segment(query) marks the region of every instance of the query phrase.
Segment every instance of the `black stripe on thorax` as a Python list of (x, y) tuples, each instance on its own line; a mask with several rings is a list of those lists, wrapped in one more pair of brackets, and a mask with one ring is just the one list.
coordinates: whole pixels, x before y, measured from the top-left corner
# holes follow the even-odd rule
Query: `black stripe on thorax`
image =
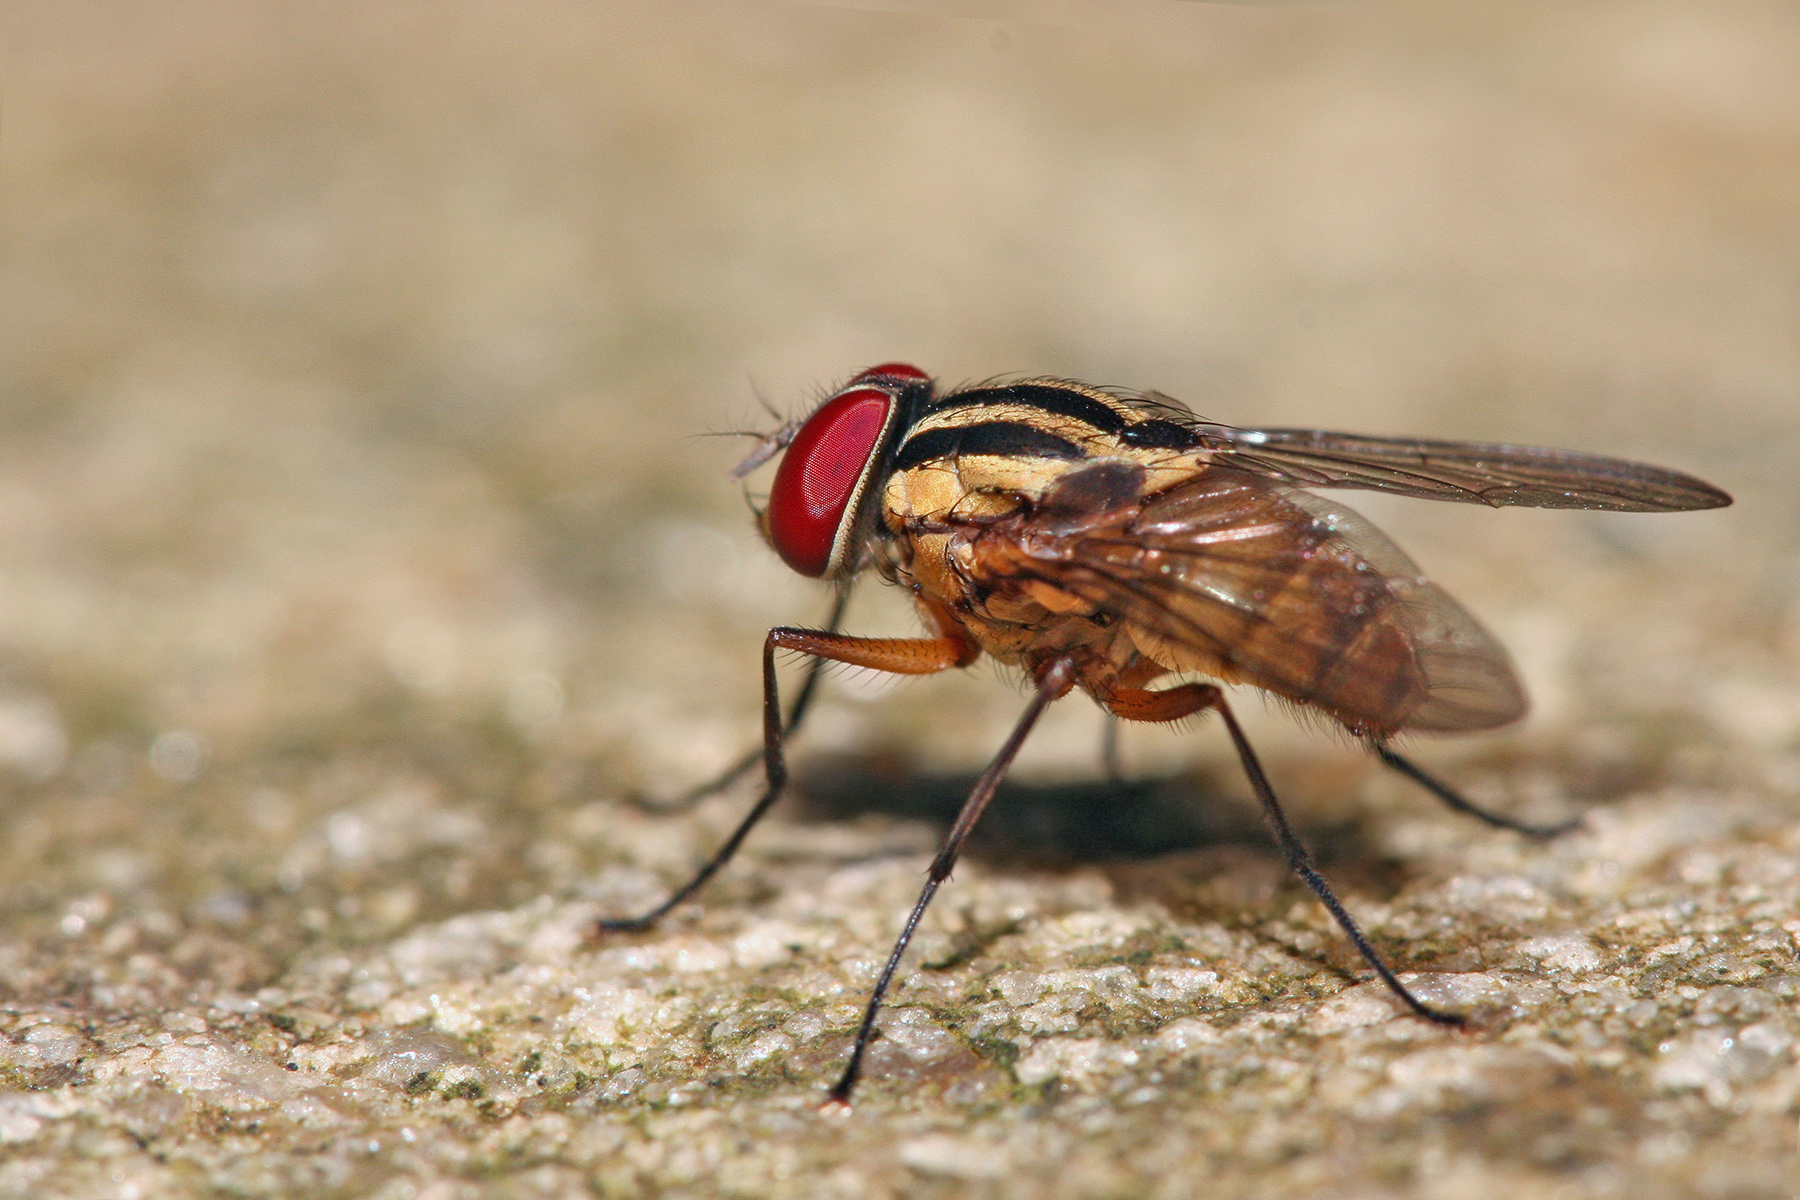
[(979, 455), (1076, 460), (1086, 458), (1085, 452), (1072, 442), (1020, 422), (988, 422), (956, 427), (929, 429), (913, 435), (902, 444), (891, 468), (898, 472), (931, 461), (965, 455)]
[(1127, 426), (1119, 435), (1121, 441), (1127, 445), (1141, 449), (1183, 450), (1199, 446), (1204, 439), (1196, 432), (1174, 421), (1161, 418), (1151, 418)]
[(928, 414), (963, 408), (1008, 405), (1031, 407), (1080, 421), (1106, 433), (1117, 435), (1128, 423), (1122, 414), (1102, 402), (1073, 389), (1043, 384), (1017, 384), (1005, 386), (978, 388), (952, 393), (929, 404), (924, 411)]

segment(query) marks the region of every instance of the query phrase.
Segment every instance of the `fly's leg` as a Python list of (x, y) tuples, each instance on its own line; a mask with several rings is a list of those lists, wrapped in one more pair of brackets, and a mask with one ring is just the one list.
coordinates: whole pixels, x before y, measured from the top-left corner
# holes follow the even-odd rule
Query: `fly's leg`
[(1123, 771), (1120, 746), (1120, 735), (1119, 720), (1111, 714), (1102, 710), (1104, 723), (1102, 731), (1101, 752), (1102, 767), (1107, 782), (1116, 788), (1123, 784)]
[(848, 1106), (849, 1097), (859, 1077), (865, 1053), (873, 1035), (876, 1016), (905, 951), (925, 911), (941, 884), (950, 876), (967, 836), (974, 828), (1026, 738), (1048, 704), (1066, 694), (1074, 684), (1074, 666), (1067, 658), (1054, 661), (1038, 680), (1037, 692), (1001, 749), (977, 781), (929, 869), (926, 884), (909, 915), (873, 988), (845, 1070), (830, 1092), (827, 1106)]
[(775, 664), (776, 651), (785, 650), (808, 654), (820, 661), (833, 661), (892, 673), (927, 674), (969, 664), (978, 652), (972, 642), (945, 633), (936, 638), (882, 639), (855, 637), (832, 632), (776, 627), (766, 636), (763, 654), (764, 734), (763, 757), (766, 781), (763, 793), (719, 850), (688, 881), (659, 906), (635, 918), (601, 920), (598, 925), (600, 932), (638, 932), (650, 927), (700, 889), (733, 856), (751, 830), (780, 797), (787, 778), (783, 741), (786, 731), (783, 724)]
[(1486, 810), (1467, 800), (1456, 791), (1427, 773), (1409, 760), (1380, 742), (1371, 742), (1371, 748), (1384, 764), (1422, 787), (1451, 809), (1479, 820), (1493, 827), (1512, 831), (1540, 840), (1557, 836), (1582, 823), (1579, 816), (1548, 825), (1525, 822)]
[(1203, 684), (1187, 684), (1160, 691), (1119, 691), (1106, 698), (1107, 707), (1118, 716), (1133, 720), (1172, 721), (1209, 707), (1217, 712), (1223, 720), (1268, 823), (1293, 872), (1307, 884), (1380, 979), (1413, 1013), (1439, 1024), (1461, 1026), (1466, 1018), (1428, 1006), (1407, 989), (1384, 961), (1312, 863), (1310, 853), (1292, 829), (1255, 754), (1219, 688)]
[[(706, 798), (730, 788), (751, 771), (765, 756), (764, 750), (757, 748), (747, 752), (718, 776), (665, 801), (639, 798), (635, 801), (639, 807), (661, 814), (676, 814), (687, 811)], [(780, 735), (783, 743), (795, 735), (809, 707), (829, 659), (816, 656), (809, 665), (799, 690), (783, 723)], [(847, 585), (839, 589), (826, 621), (825, 632), (835, 633), (840, 628), (851, 592)]]

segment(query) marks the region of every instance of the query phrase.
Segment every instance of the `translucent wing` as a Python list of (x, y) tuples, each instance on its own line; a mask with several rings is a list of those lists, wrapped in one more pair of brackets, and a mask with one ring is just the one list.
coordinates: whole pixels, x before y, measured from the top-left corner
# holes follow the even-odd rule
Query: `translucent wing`
[(1500, 726), (1522, 715), (1526, 703), (1504, 649), (1383, 535), (1349, 509), (1234, 470), (1218, 469), (1143, 501), (1137, 497), (1138, 468), (1113, 460), (1074, 472), (1049, 494), (1040, 510), (1016, 529), (994, 528), (982, 534), (990, 552), (976, 555), (991, 588), (1025, 580), (1041, 596), (1048, 586), (1121, 623), (1141, 652), (1165, 666), (1252, 684), (1326, 713), (1359, 734), (1382, 738), (1399, 731), (1464, 731)]
[(1196, 447), (1211, 452), (1213, 462), (1259, 477), (1303, 487), (1366, 489), (1419, 498), (1514, 506), (1636, 512), (1683, 511), (1730, 505), (1730, 495), (1694, 477), (1649, 465), (1597, 455), (1536, 447), (1371, 436), (1298, 429), (1249, 430), (1200, 421), (1171, 399), (1151, 393), (1136, 405), (1154, 420), (1185, 426)]

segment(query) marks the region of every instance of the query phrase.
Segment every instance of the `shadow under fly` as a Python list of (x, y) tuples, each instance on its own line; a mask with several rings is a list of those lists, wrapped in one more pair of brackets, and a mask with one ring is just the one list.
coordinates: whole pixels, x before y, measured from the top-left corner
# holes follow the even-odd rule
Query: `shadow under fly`
[[(1178, 852), (1228, 844), (1267, 846), (1267, 835), (1241, 803), (1223, 795), (1211, 775), (1193, 771), (1167, 776), (1046, 782), (1003, 781), (985, 818), (969, 839), (968, 854), (985, 860), (1051, 868), (1147, 860)], [(807, 820), (840, 821), (873, 814), (949, 827), (979, 778), (976, 774), (920, 772), (894, 756), (837, 754), (814, 758), (795, 779), (793, 804), (798, 815)]]

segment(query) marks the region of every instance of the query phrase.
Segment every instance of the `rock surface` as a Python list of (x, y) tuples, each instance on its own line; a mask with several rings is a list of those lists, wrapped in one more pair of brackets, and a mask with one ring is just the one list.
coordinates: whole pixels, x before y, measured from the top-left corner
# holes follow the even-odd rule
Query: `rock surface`
[[(945, 14), (927, 6), (15, 4), (1, 136), (7, 321), (0, 323), (0, 1196), (304, 1196), (1731, 1197), (1793, 1195), (1800, 1102), (1800, 509), (1792, 482), (1800, 412), (1800, 74), (1797, 12), (1757, 3), (1307, 10), (1050, 2)], [(704, 895), (650, 934), (597, 936), (595, 920), (652, 906), (727, 834), (751, 798), (743, 786), (678, 813), (653, 806), (728, 764), (756, 735), (756, 650), (766, 625), (815, 619), (825, 600), (758, 546), (724, 473), (739, 446), (687, 435), (760, 423), (747, 372), (784, 412), (858, 367), (900, 356), (956, 380), (1021, 369), (1169, 390), (1220, 420), (1574, 445), (1685, 466), (1738, 494), (1733, 510), (1678, 517), (1609, 517), (1374, 503), (1363, 506), (1512, 646), (1538, 707), (1518, 730), (1415, 750), (1481, 804), (1579, 827), (1545, 844), (1468, 823), (1285, 711), (1240, 705), (1299, 827), (1351, 909), (1421, 997), (1473, 1018), (1460, 1032), (1404, 1015), (1268, 845), (1217, 729), (1128, 731), (1129, 784), (1095, 783), (1099, 722), (1079, 700), (1053, 710), (910, 953), (851, 1112), (818, 1107), (947, 816), (1018, 711), (1018, 689), (987, 670), (900, 687), (834, 674), (797, 754), (797, 791)], [(903, 606), (867, 587), (851, 611), (858, 630), (909, 630)]]

